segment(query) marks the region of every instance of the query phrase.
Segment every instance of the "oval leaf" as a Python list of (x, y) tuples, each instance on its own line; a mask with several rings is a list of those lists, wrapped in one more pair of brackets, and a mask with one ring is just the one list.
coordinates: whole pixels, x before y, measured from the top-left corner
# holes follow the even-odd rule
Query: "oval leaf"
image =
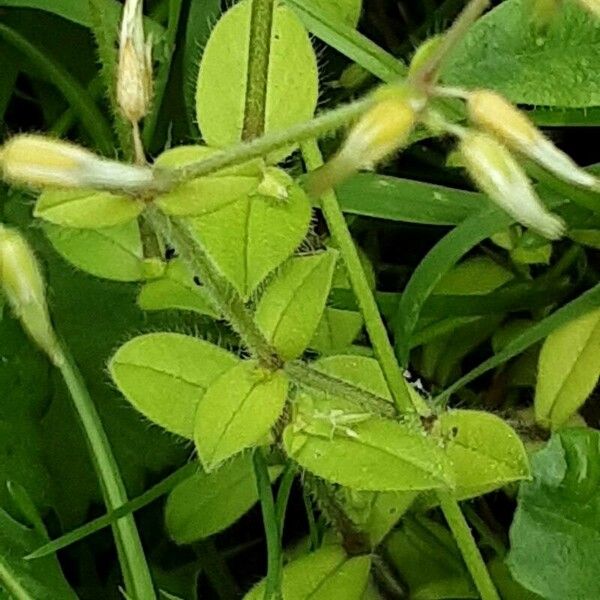
[(465, 410), (453, 410), (441, 415), (436, 424), (436, 431), (447, 441), (446, 452), (453, 466), (456, 484), (455, 495), (460, 500), (476, 497), (515, 481), (529, 477), (529, 465), (526, 451), (517, 433), (500, 418), (488, 412)]
[[(249, 510), (259, 500), (251, 454), (247, 453), (233, 458), (217, 470), (209, 474), (201, 470), (178, 485), (170, 494), (166, 503), (165, 514), (167, 530), (177, 544), (188, 544), (210, 536), (230, 526)], [(278, 474), (281, 468), (271, 467), (270, 472), (273, 480)]]
[(600, 375), (600, 310), (594, 310), (572, 321), (549, 335), (544, 344), (539, 358), (538, 375), (535, 400), (535, 408), (536, 420), (545, 427), (557, 428), (566, 422), (584, 403), (594, 388)]
[(134, 338), (119, 348), (109, 363), (109, 371), (117, 386), (131, 404), (146, 417), (167, 430), (187, 438), (192, 438), (196, 411), (199, 401), (212, 382), (222, 374), (235, 366), (238, 359), (230, 353), (205, 341), (192, 337), (174, 333), (153, 333)]
[(367, 415), (365, 420), (353, 422), (350, 415), (340, 416), (337, 423), (335, 410), (329, 415), (315, 413), (312, 421), (306, 423), (304, 415), (286, 428), (283, 435), (284, 447), (289, 456), (304, 468), (329, 481), (351, 488), (368, 491), (407, 491), (445, 488), (452, 485), (451, 467), (443, 451), (432, 438), (426, 437), (420, 432), (399, 423)]
[[(329, 600), (336, 598), (347, 600), (361, 600), (368, 583), (371, 560), (370, 556), (360, 556), (353, 558), (349, 558), (341, 547), (332, 545), (323, 547), (315, 552), (304, 556), (290, 563), (283, 568), (282, 587), (283, 600)], [(265, 592), (265, 581), (256, 586), (245, 596), (243, 600), (263, 600)]]
[(266, 177), (282, 184), (286, 197), (281, 199), (259, 194), (245, 197), (214, 212), (191, 219), (199, 242), (211, 260), (242, 296), (247, 299), (268, 274), (285, 261), (301, 243), (306, 234), (311, 216), (310, 202), (301, 188), (297, 185), (282, 171), (271, 169)]
[[(196, 99), (197, 117), (204, 140), (209, 146), (224, 147), (237, 143), (241, 137), (245, 112), (247, 76), (249, 59), (251, 3), (245, 0), (233, 7), (221, 18), (211, 35), (205, 49), (200, 68)], [(266, 85), (266, 110), (264, 128), (266, 133), (283, 130), (296, 123), (308, 120), (314, 115), (318, 97), (318, 73), (316, 57), (306, 30), (292, 11), (282, 4), (277, 4), (274, 11), (269, 57), (268, 78)], [(283, 158), (287, 152), (278, 152), (277, 159)]]
[(48, 223), (44, 224), (44, 230), (49, 240), (57, 252), (66, 260), (76, 267), (97, 277), (124, 282), (138, 281), (160, 276), (164, 269), (164, 264), (159, 259), (144, 259), (142, 245), (137, 220), (119, 226), (99, 229), (74, 229), (57, 226)]
[(261, 368), (256, 361), (245, 361), (224, 373), (209, 386), (198, 407), (195, 420), (194, 439), (201, 462), (207, 471), (211, 471), (228, 458), (245, 449), (256, 445), (266, 436), (283, 411), (288, 389), (288, 381), (283, 372), (270, 372)]
[(329, 292), (338, 252), (329, 251), (324, 253), (308, 256), (294, 257), (287, 262), (269, 285), (258, 303), (256, 311), (256, 322), (262, 332), (278, 351), (282, 358), (290, 360), (299, 356), (304, 352), (315, 332), (323, 313)]
[(310, 348), (322, 354), (332, 354), (344, 351), (349, 347), (359, 334), (363, 326), (364, 321), (360, 313), (355, 311), (344, 310), (327, 307), (325, 310), (313, 337), (309, 345)]
[(34, 216), (54, 224), (72, 228), (95, 229), (120, 225), (133, 220), (143, 212), (145, 206), (142, 201), (129, 196), (121, 196), (102, 191), (86, 190), (49, 190), (42, 193), (35, 204)]

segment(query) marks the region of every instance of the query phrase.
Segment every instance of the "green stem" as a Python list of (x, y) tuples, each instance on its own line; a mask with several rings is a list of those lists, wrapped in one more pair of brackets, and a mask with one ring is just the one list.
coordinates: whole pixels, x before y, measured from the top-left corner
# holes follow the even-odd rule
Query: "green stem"
[(374, 102), (370, 97), (328, 112), (307, 122), (298, 124), (283, 131), (270, 133), (252, 141), (240, 144), (214, 154), (207, 159), (193, 163), (177, 169), (164, 169), (156, 168), (155, 173), (157, 190), (162, 191), (170, 189), (182, 182), (211, 174), (224, 168), (244, 163), (250, 160), (262, 157), (279, 148), (321, 136), (349, 123), (362, 114)]
[(498, 536), (479, 515), (472, 506), (465, 504), (462, 509), (464, 514), (467, 519), (478, 532), (482, 541), (495, 551), (498, 557), (503, 558), (506, 556), (507, 551), (505, 546), (501, 539)]
[(460, 509), (458, 503), (451, 495), (447, 494), (439, 493), (438, 497), (441, 503), (441, 507), (445, 517), (457, 543), (475, 584), (481, 596), (482, 600), (500, 600), (500, 598), (481, 555), (468, 524)]
[[(108, 439), (104, 430), (98, 413), (76, 364), (65, 348), (62, 348), (60, 359), (57, 363), (69, 391), (82, 426), (106, 504), (112, 512), (127, 502), (126, 490)], [(156, 598), (153, 583), (133, 516), (131, 514), (118, 520), (113, 526), (113, 531), (127, 592), (134, 598), (148, 600)]]
[(53, 554), (97, 532), (106, 527), (114, 524), (117, 520), (130, 514), (150, 504), (160, 497), (168, 493), (180, 483), (188, 478), (198, 470), (197, 463), (188, 463), (139, 496), (102, 516), (60, 537), (55, 539), (40, 547), (26, 557), (27, 560), (32, 560)]
[(250, 27), (248, 67), (243, 128), (242, 133), (242, 139), (246, 141), (262, 136), (265, 128), (265, 120), (268, 76), (273, 20), (273, 13), (275, 4), (275, 0), (252, 0)]
[(281, 600), (281, 581), (282, 571), (281, 536), (278, 521), (278, 517), (272, 491), (268, 467), (262, 448), (257, 448), (253, 454), (254, 469), (262, 512), (267, 544), (268, 564), (264, 600)]
[[(351, 284), (366, 325), (370, 340), (399, 413), (416, 412), (426, 416), (430, 412), (425, 402), (416, 394), (411, 393), (399, 367), (384, 324), (354, 243), (339, 205), (335, 193), (330, 191), (321, 198), (321, 207), (329, 229), (344, 261)], [(319, 148), (315, 139), (301, 145), (304, 158), (309, 170), (314, 170), (322, 166), (323, 162)]]
[(288, 502), (291, 490), (297, 471), (296, 466), (292, 461), (288, 461), (282, 476), (277, 495), (275, 508), (276, 512), (278, 525), (281, 539), (283, 535), (284, 525)]
[(53, 60), (45, 53), (33, 45), (19, 33), (4, 24), (0, 24), (0, 38), (22, 53), (29, 61), (47, 75), (48, 79), (58, 88), (70, 105), (79, 115), (82, 124), (93, 140), (100, 152), (107, 155), (112, 154), (114, 146), (110, 127), (105, 118), (85, 88), (59, 63)]
[(305, 486), (303, 486), (302, 491), (303, 501), (305, 509), (309, 530), (310, 547), (311, 551), (315, 551), (319, 546), (319, 533), (317, 524), (315, 519), (312, 501), (309, 493)]

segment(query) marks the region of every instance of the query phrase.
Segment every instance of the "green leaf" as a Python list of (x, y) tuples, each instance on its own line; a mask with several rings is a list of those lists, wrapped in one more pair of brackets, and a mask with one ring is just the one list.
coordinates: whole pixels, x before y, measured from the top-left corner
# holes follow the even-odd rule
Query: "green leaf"
[(450, 532), (445, 527), (426, 517), (418, 516), (403, 520), (400, 528), (392, 533), (385, 542), (386, 554), (408, 585), (411, 599), (420, 600), (444, 600), (450, 598), (473, 599), (479, 598), (462, 560), (460, 552)]
[(488, 493), (509, 483), (529, 477), (529, 466), (527, 454), (523, 444), (516, 432), (500, 418), (488, 412), (469, 410), (452, 410), (439, 416), (435, 430), (446, 442), (446, 452), (454, 468), (456, 487), (454, 492), (458, 500), (467, 499)]
[(284, 359), (290, 360), (301, 355), (309, 344), (316, 330), (323, 313), (330, 288), (337, 257), (337, 251), (328, 251), (323, 253), (292, 258), (285, 264), (268, 286), (257, 305), (256, 314), (256, 323), (267, 339)]
[(329, 481), (354, 489), (368, 491), (412, 491), (445, 488), (452, 485), (453, 480), (451, 467), (443, 451), (434, 440), (406, 425), (366, 414), (339, 414), (340, 410), (332, 409), (327, 413), (320, 410), (309, 412), (306, 401), (300, 413), (284, 431), (283, 438), (284, 448), (288, 455), (304, 468)]
[(468, 217), (489, 207), (489, 201), (484, 195), (422, 182), (369, 173), (361, 173), (351, 178), (336, 188), (341, 209), (346, 213), (396, 221), (429, 225), (457, 225)]
[(199, 339), (175, 333), (154, 333), (136, 337), (120, 347), (109, 362), (109, 371), (114, 381), (130, 403), (147, 418), (169, 431), (191, 439), (194, 431), (194, 421), (198, 404), (206, 391), (217, 378), (236, 365), (237, 358), (225, 350)]
[(123, 225), (108, 228), (83, 230), (61, 227), (48, 223), (44, 224), (44, 231), (57, 252), (66, 260), (78, 268), (98, 277), (119, 281), (135, 281), (160, 276), (164, 268), (163, 263), (157, 259), (144, 259), (141, 239), (138, 225), (135, 220)]
[(332, 354), (341, 352), (347, 349), (357, 337), (363, 326), (364, 322), (362, 316), (359, 312), (327, 307), (323, 313), (322, 317), (311, 341), (309, 345), (310, 348), (322, 354)]
[(340, 19), (346, 26), (355, 27), (358, 23), (362, 8), (362, 0), (309, 0), (305, 3), (310, 7), (314, 7), (324, 13), (328, 14), (331, 19)]
[[(249, 452), (235, 457), (212, 473), (206, 473), (199, 468), (198, 472), (179, 484), (169, 495), (165, 510), (166, 525), (170, 536), (179, 544), (188, 544), (210, 536), (230, 526), (249, 510), (258, 500), (252, 457)], [(281, 469), (270, 468), (274, 480)]]
[[(220, 209), (256, 192), (260, 182), (260, 165), (255, 162), (235, 168), (225, 170), (215, 175), (203, 177), (182, 183), (169, 192), (159, 195), (154, 202), (166, 214), (181, 216), (196, 216), (214, 213)], [(155, 162), (155, 168), (180, 168), (207, 158), (217, 150), (203, 146), (180, 146), (163, 153)]]
[(495, 585), (503, 600), (542, 600), (542, 597), (528, 590), (517, 582), (512, 576), (508, 567), (503, 559), (497, 556), (486, 565)]
[(38, 199), (34, 211), (34, 216), (43, 219), (48, 222), (70, 228), (96, 229), (121, 225), (133, 220), (144, 210), (144, 202), (128, 196), (120, 196), (107, 192), (88, 190), (49, 190), (43, 192)]
[[(361, 600), (368, 582), (371, 560), (370, 556), (361, 556), (349, 558), (341, 547), (332, 545), (323, 547), (315, 552), (304, 556), (293, 561), (283, 568), (282, 591), (283, 600), (329, 600), (333, 598), (342, 598), (346, 600)], [(245, 596), (243, 600), (263, 600), (266, 582), (262, 581)]]
[(546, 447), (532, 457), (533, 481), (521, 484), (517, 509), (510, 532), (511, 546), (507, 561), (512, 574), (519, 583), (548, 600), (577, 600), (600, 597), (600, 581), (595, 558), (600, 554), (600, 537), (598, 525), (600, 521), (600, 432), (589, 429), (568, 429), (554, 435)]
[(138, 306), (142, 309), (148, 311), (173, 309), (190, 311), (218, 318), (218, 314), (213, 305), (205, 287), (196, 284), (193, 275), (182, 260), (177, 258), (169, 262), (165, 273), (162, 278), (145, 283), (141, 289), (137, 299)]
[[(241, 139), (245, 109), (250, 31), (251, 2), (244, 0), (225, 13), (212, 32), (204, 52), (200, 67), (196, 99), (197, 117), (204, 140), (209, 146), (224, 147), (237, 143)], [(296, 123), (308, 120), (313, 117), (318, 97), (318, 73), (316, 57), (306, 30), (292, 11), (285, 6), (277, 4), (274, 12), (269, 57), (268, 79), (265, 83), (266, 95), (265, 133), (283, 130)], [(279, 151), (275, 161), (284, 157), (287, 151)]]
[(548, 336), (540, 352), (535, 401), (536, 422), (555, 430), (566, 422), (584, 403), (594, 388), (600, 375), (600, 310), (594, 310), (568, 323)]
[(449, 59), (443, 73), (444, 83), (471, 88), (491, 88), (503, 93), (514, 102), (535, 105), (570, 107), (596, 106), (600, 104), (600, 76), (595, 66), (600, 55), (600, 42), (596, 20), (573, 1), (562, 5), (560, 16), (544, 35), (525, 14), (525, 0), (507, 0), (478, 21)]
[(273, 169), (267, 172), (286, 188), (287, 197), (282, 199), (266, 196), (259, 193), (245, 197), (214, 212), (191, 219), (198, 241), (215, 265), (245, 299), (249, 298), (266, 276), (286, 260), (300, 244), (306, 234), (311, 216), (310, 202), (302, 189), (281, 171)]
[(0, 595), (4, 589), (9, 598), (14, 598), (20, 600), (52, 600), (58, 598), (66, 600), (76, 600), (77, 596), (65, 580), (56, 557), (50, 556), (34, 561), (28, 561), (22, 558), (47, 541), (47, 537), (38, 532), (14, 520), (4, 510), (0, 509)]
[(228, 458), (247, 448), (257, 445), (268, 433), (281, 414), (286, 400), (288, 389), (288, 381), (283, 372), (269, 372), (260, 367), (256, 360), (242, 362), (227, 371), (215, 380), (208, 388), (198, 406), (195, 422), (194, 439), (200, 460), (207, 471), (212, 471)]

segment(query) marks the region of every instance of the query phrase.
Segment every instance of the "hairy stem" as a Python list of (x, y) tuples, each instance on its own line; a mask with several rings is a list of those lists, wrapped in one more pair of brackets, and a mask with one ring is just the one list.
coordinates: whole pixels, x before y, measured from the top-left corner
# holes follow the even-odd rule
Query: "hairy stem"
[[(57, 363), (72, 398), (74, 406), (82, 426), (107, 507), (110, 511), (114, 511), (127, 502), (126, 490), (120, 474), (119, 469), (97, 411), (76, 364), (67, 351), (63, 347), (60, 359)], [(119, 559), (127, 592), (133, 598), (153, 600), (156, 595), (133, 515), (130, 514), (114, 522), (113, 528)]]

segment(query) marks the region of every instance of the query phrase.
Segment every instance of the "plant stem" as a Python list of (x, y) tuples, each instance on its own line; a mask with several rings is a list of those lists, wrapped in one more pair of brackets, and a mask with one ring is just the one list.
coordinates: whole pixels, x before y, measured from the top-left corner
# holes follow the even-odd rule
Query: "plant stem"
[(282, 571), (281, 538), (277, 512), (275, 506), (267, 463), (261, 447), (255, 449), (253, 456), (254, 467), (256, 482), (260, 500), (267, 543), (268, 565), (265, 589), (264, 600), (281, 600), (281, 579)]
[[(429, 409), (424, 401), (416, 394), (411, 393), (399, 367), (384, 324), (357, 251), (334, 192), (330, 190), (321, 199), (321, 207), (329, 229), (344, 261), (351, 284), (366, 325), (370, 340), (399, 413), (416, 412), (423, 415), (429, 415)], [(324, 163), (316, 141), (312, 140), (301, 145), (304, 158), (309, 170), (317, 169)]]
[(248, 67), (243, 128), (242, 133), (242, 139), (248, 141), (263, 135), (265, 126), (265, 120), (268, 76), (274, 8), (275, 4), (274, 0), (252, 0), (251, 11)]
[(177, 169), (163, 169), (157, 168), (155, 171), (156, 187), (158, 191), (164, 191), (172, 188), (182, 182), (199, 177), (209, 175), (224, 168), (240, 164), (266, 155), (279, 148), (324, 135), (352, 121), (362, 114), (374, 101), (369, 97), (328, 112), (309, 121), (295, 125), (283, 131), (270, 133), (252, 141), (240, 144), (214, 154), (208, 158)]
[(288, 501), (293, 483), (297, 472), (296, 465), (292, 461), (288, 461), (284, 470), (278, 490), (275, 507), (280, 535), (280, 542), (283, 535), (284, 525)]
[[(75, 362), (63, 346), (57, 366), (60, 370), (72, 398), (74, 406), (83, 428), (91, 456), (107, 507), (111, 512), (127, 502), (126, 490), (120, 474), (119, 469), (97, 411)], [(140, 600), (153, 600), (156, 595), (133, 515), (129, 514), (114, 523), (113, 530), (126, 589), (129, 595)]]
[(440, 501), (442, 510), (457, 543), (475, 584), (481, 596), (482, 600), (500, 600), (500, 598), (477, 546), (467, 522), (461, 511), (457, 501), (451, 495), (443, 493), (438, 493), (438, 497)]

